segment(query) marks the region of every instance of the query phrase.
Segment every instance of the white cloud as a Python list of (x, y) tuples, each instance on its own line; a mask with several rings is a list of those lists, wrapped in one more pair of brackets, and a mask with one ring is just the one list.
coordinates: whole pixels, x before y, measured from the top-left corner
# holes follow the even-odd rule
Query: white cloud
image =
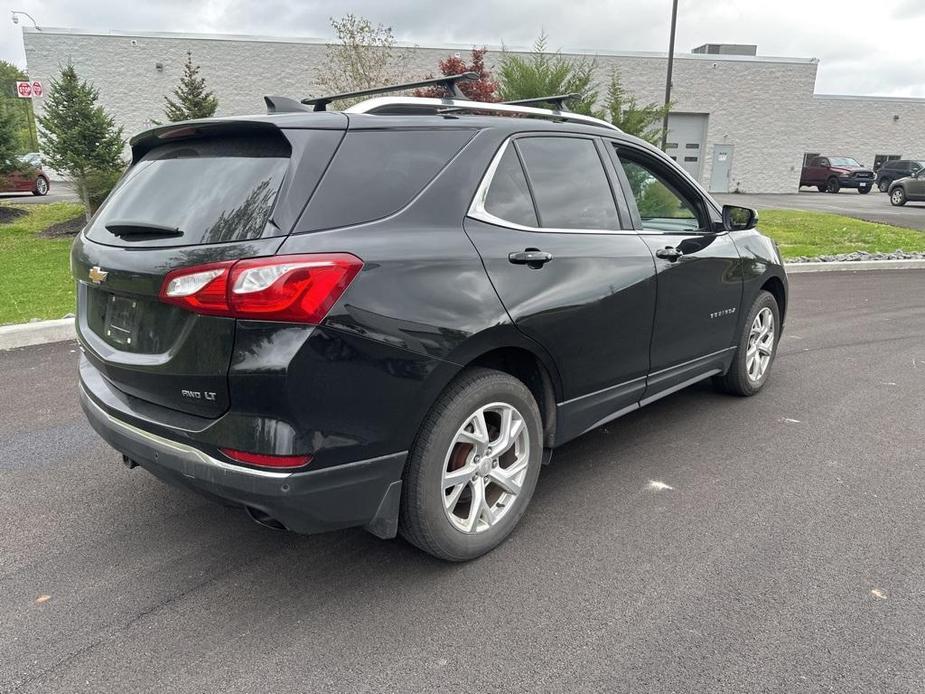
[[(32, 13), (40, 25), (108, 29), (239, 33), (279, 35), (330, 36), (329, 18), (351, 11), (391, 26), (400, 39), (422, 44), (431, 42), (520, 46), (529, 45), (542, 28), (548, 31), (552, 47), (595, 49), (666, 51), (671, 0), (505, 0), (471, 0), (461, 5), (449, 5), (443, 0), (355, 0), (348, 6), (341, 0), (265, 0), (258, 5), (251, 0), (205, 0), (198, 3), (170, 0), (153, 3), (120, 3), (109, 0), (25, 0), (17, 6)], [(925, 34), (925, 0), (840, 0), (837, 4), (789, 0), (762, 2), (755, 0), (680, 0), (677, 48), (682, 52), (706, 42), (756, 43), (762, 55), (814, 57), (821, 59), (817, 89), (821, 93), (895, 95), (925, 97), (925, 64), (914, 59)], [(24, 64), (19, 29), (8, 22), (0, 25), (0, 58)]]

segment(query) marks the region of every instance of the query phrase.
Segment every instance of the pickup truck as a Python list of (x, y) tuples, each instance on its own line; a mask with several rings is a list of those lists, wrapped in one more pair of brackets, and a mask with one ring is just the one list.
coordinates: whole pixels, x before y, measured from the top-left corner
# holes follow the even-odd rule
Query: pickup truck
[(841, 188), (856, 188), (861, 195), (869, 193), (875, 181), (875, 174), (872, 169), (863, 166), (853, 158), (836, 156), (818, 156), (811, 160), (803, 167), (799, 186), (814, 186), (821, 192), (838, 193)]

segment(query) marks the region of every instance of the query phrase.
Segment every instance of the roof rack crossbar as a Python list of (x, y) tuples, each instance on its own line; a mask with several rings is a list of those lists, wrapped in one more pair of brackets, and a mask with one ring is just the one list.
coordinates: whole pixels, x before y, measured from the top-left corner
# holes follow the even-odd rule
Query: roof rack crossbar
[(509, 105), (529, 106), (540, 104), (549, 104), (553, 106), (555, 110), (562, 111), (569, 111), (565, 106), (566, 101), (580, 98), (581, 94), (576, 92), (557, 95), (516, 100), (500, 102)]
[(497, 114), (511, 114), (542, 117), (560, 121), (579, 123), (621, 131), (618, 127), (606, 121), (587, 115), (565, 111), (545, 109), (525, 105), (496, 102), (480, 102), (464, 99), (443, 99), (424, 97), (376, 97), (356, 104), (344, 111), (348, 113), (369, 114), (396, 114), (424, 110), (431, 111), (435, 114), (448, 114), (462, 112)]
[(426, 87), (442, 86), (450, 94), (452, 99), (463, 100), (467, 98), (459, 89), (458, 82), (479, 79), (478, 73), (473, 72), (466, 72), (455, 75), (445, 76), (413, 82), (391, 85), (363, 90), (319, 97), (302, 99), (301, 104), (312, 105), (315, 111), (325, 111), (328, 104), (334, 101), (351, 98), (361, 97)]

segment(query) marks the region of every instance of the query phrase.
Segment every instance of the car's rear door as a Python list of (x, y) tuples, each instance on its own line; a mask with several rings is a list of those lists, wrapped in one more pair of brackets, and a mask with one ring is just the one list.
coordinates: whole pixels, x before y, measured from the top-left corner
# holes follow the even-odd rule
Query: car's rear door
[(664, 158), (634, 145), (612, 142), (611, 151), (618, 166), (635, 225), (653, 254), (657, 270), (657, 303), (651, 347), (651, 365), (646, 397), (679, 387), (726, 362), (733, 344), (742, 294), (742, 276), (740, 255), (730, 234), (718, 228), (709, 202), (676, 166)]
[(592, 136), (532, 134), (508, 139), (498, 151), (473, 202), (466, 228), (506, 309), (518, 328), (543, 346), (556, 361), (563, 387), (559, 439), (570, 438), (638, 400), (644, 389), (655, 300), (654, 267), (649, 249), (633, 229), (622, 195), (615, 201), (612, 185), (616, 185), (613, 168), (602, 157), (604, 144)]

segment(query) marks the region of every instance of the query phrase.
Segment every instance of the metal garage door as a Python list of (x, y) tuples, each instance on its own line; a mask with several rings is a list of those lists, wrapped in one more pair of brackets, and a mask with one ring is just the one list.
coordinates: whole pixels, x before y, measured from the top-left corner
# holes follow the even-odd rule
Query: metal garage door
[(674, 159), (694, 177), (699, 181), (702, 168), (706, 137), (708, 114), (677, 114), (673, 113), (669, 115), (666, 153)]

